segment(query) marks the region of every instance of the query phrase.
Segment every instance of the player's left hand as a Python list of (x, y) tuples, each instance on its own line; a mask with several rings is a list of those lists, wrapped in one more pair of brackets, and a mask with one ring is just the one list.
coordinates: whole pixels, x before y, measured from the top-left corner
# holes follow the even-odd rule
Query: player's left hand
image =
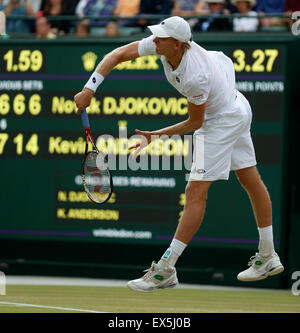
[(147, 131), (141, 131), (137, 129), (134, 131), (139, 135), (141, 136), (141, 142), (129, 147), (129, 150), (136, 148), (136, 150), (131, 154), (131, 158), (134, 159), (140, 154), (141, 150), (147, 146), (151, 141), (151, 132)]

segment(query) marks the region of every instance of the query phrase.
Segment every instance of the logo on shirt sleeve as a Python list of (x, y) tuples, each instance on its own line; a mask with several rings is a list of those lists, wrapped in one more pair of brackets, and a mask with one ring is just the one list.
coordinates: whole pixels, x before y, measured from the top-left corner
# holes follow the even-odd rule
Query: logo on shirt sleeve
[(188, 99), (188, 101), (194, 104), (199, 105), (203, 104), (207, 99), (207, 97), (205, 93), (201, 93), (203, 94), (199, 94), (194, 96), (190, 96)]

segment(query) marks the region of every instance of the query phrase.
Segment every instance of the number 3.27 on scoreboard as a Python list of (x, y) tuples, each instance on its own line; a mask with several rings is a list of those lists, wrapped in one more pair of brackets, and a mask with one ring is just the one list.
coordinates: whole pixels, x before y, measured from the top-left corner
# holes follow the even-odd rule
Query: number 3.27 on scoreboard
[(266, 49), (264, 50), (260, 49), (256, 49), (252, 51), (249, 55), (251, 59), (252, 64), (247, 64), (246, 60), (248, 55), (247, 51), (241, 49), (237, 49), (232, 52), (234, 63), (234, 67), (236, 72), (244, 72), (242, 71), (251, 72), (272, 72), (273, 70), (274, 64), (280, 52), (276, 49)]

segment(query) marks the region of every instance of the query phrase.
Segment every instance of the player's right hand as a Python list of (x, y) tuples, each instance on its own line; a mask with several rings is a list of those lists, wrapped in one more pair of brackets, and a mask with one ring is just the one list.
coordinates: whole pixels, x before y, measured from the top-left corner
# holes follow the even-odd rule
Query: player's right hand
[(77, 114), (81, 114), (84, 108), (88, 107), (90, 105), (92, 96), (94, 95), (94, 93), (91, 89), (85, 88), (80, 92), (78, 93), (74, 96), (74, 100), (78, 109), (77, 110)]

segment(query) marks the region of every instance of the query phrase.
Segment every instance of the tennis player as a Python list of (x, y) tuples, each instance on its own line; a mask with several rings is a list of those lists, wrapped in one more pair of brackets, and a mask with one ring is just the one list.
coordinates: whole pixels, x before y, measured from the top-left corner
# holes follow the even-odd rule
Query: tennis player
[(189, 24), (182, 17), (174, 16), (163, 20), (160, 24), (149, 26), (151, 36), (115, 49), (103, 58), (81, 92), (74, 97), (79, 113), (90, 104), (91, 98), (99, 85), (115, 66), (122, 62), (134, 59), (141, 56), (156, 54), (162, 62), (167, 80), (188, 100), (188, 118), (178, 124), (151, 132), (136, 130), (141, 136), (141, 143), (134, 146), (135, 150), (132, 155), (134, 159), (151, 141), (152, 137), (179, 135), (194, 132), (194, 142), (195, 146), (191, 170), (185, 192), (186, 198), (183, 214), (171, 243), (157, 264), (154, 261), (143, 277), (128, 282), (128, 287), (136, 291), (149, 292), (162, 288), (172, 288), (178, 284), (175, 264), (201, 225), (205, 210), (207, 194), (212, 182), (221, 179), (228, 180), (230, 171), (234, 170), (242, 186), (248, 193), (255, 216), (259, 234), (258, 252), (250, 259), (249, 268), (238, 274), (237, 278), (242, 281), (256, 281), (282, 272), (284, 268), (274, 248), (273, 238), (271, 201), (267, 190), (257, 171), (255, 153), (250, 133), (252, 115), (251, 108), (247, 100), (235, 87), (235, 73), (232, 61), (221, 52), (207, 51), (193, 41)]

